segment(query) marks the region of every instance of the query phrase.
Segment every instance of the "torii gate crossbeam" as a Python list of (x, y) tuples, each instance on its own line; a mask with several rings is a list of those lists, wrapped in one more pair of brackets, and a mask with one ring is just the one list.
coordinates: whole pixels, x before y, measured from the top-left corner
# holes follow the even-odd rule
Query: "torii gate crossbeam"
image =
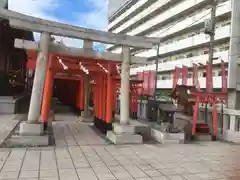
[(91, 40), (92, 41), (100, 42), (108, 44), (113, 44), (131, 47), (148, 48), (152, 48), (154, 45), (159, 44), (160, 40), (159, 38), (155, 38), (135, 36), (130, 36), (101, 31), (79, 27), (47, 20), (37, 18), (19, 13), (1, 8), (0, 9), (0, 17), (5, 19), (9, 19), (11, 26), (15, 28), (24, 29), (36, 32), (45, 32), (56, 35), (75, 38)]

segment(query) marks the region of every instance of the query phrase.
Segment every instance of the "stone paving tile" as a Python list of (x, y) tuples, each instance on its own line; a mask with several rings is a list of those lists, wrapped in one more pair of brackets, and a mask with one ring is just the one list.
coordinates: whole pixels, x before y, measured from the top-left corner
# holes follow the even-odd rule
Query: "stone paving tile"
[(141, 145), (129, 145), (119, 146), (109, 145), (90, 128), (88, 124), (78, 123), (72, 119), (70, 123), (62, 122), (58, 122), (54, 124), (54, 129), (57, 140), (57, 146), (46, 148), (28, 148), (0, 149), (0, 180), (211, 180), (240, 180), (240, 146), (217, 142), (212, 142), (200, 144), (168, 145), (156, 145), (151, 144)]
[(58, 173), (57, 170), (40, 170), (40, 178), (49, 177), (58, 177)]
[[(57, 177), (44, 177), (42, 178), (38, 179), (40, 180), (59, 180), (59, 178)], [(34, 178), (34, 180), (35, 180), (35, 179)]]
[(23, 178), (21, 179), (26, 178), (38, 178), (39, 174), (39, 171), (21, 171), (19, 178)]
[(12, 131), (19, 122), (23, 116), (21, 115), (0, 115), (0, 123), (1, 121), (0, 126), (0, 144), (2, 144)]
[(17, 171), (1, 171), (0, 174), (0, 178), (1, 180), (12, 179), (17, 179), (19, 174), (19, 172)]
[[(70, 116), (62, 116), (56, 117), (57, 122), (53, 124), (53, 128), (56, 146), (59, 147), (73, 146), (80, 145), (103, 145), (108, 144), (106, 141), (96, 134), (96, 133), (93, 129), (89, 127), (89, 124), (81, 123), (77, 117), (73, 115), (68, 115)], [(67, 121), (61, 121), (65, 119), (60, 118), (67, 118)]]

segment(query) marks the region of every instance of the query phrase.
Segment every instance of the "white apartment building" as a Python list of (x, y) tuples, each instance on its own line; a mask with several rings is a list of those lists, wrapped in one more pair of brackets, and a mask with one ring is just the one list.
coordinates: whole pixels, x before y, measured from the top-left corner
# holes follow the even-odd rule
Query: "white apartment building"
[[(158, 69), (157, 88), (160, 89), (172, 89), (172, 73), (176, 66), (184, 65), (189, 67), (191, 70), (193, 62), (201, 62), (203, 65), (208, 59), (208, 49), (210, 37), (204, 33), (204, 23), (206, 20), (211, 18), (211, 4), (212, 0), (129, 0), (123, 5), (119, 7), (117, 11), (109, 16), (109, 20), (108, 29), (110, 32), (119, 33), (130, 35), (138, 35), (150, 37), (161, 37), (159, 53), (157, 58), (157, 47), (150, 49), (131, 49), (133, 55), (137, 56), (148, 57), (150, 62), (146, 65), (137, 67), (132, 67), (130, 73), (133, 75), (140, 71), (147, 70), (156, 70), (156, 57), (159, 61)], [(216, 23), (214, 47), (213, 76), (213, 82), (216, 89), (221, 87), (221, 74), (220, 65), (221, 59), (226, 63), (225, 67), (233, 72), (230, 78), (231, 78), (232, 82), (228, 84), (230, 88), (234, 88), (234, 82), (236, 85), (236, 70), (231, 70), (237, 67), (233, 63), (228, 68), (229, 60), (229, 54), (231, 34), (232, 22), (237, 20), (232, 17), (232, 0), (217, 0), (216, 17)], [(205, 88), (205, 74), (202, 68), (199, 71), (199, 79), (201, 88)], [(111, 45), (107, 45), (107, 50), (117, 53), (121, 53), (121, 47)], [(192, 75), (189, 71), (189, 84), (192, 84)], [(113, 2), (117, 0), (109, 0)], [(240, 32), (240, 27), (238, 29)]]

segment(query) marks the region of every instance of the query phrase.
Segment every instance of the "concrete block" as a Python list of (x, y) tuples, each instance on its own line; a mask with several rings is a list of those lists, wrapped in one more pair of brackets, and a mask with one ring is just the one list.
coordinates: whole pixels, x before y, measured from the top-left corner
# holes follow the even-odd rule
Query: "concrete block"
[(151, 137), (156, 141), (160, 143), (163, 143), (164, 138), (165, 140), (166, 133), (164, 133), (160, 131), (153, 129), (151, 129)]
[(183, 142), (184, 142), (184, 133), (165, 133), (155, 129), (151, 129), (151, 135), (154, 140), (162, 144), (179, 144)]
[(43, 136), (23, 136), (19, 135), (21, 136), (12, 136), (11, 139), (7, 140), (6, 145), (8, 146), (6, 147), (10, 147), (27, 146), (48, 146), (49, 144), (49, 137), (47, 135)]
[(225, 130), (223, 133), (223, 140), (235, 143), (240, 143), (240, 132), (236, 131), (229, 130)]
[(20, 124), (19, 134), (21, 135), (30, 136), (39, 136), (43, 134), (44, 130), (43, 124), (40, 123), (32, 124), (25, 122), (24, 122)]
[(115, 134), (115, 133), (111, 131), (107, 131), (107, 138), (112, 142), (117, 145), (124, 144), (141, 144), (143, 143), (143, 139), (141, 135), (127, 133), (119, 134)]
[(116, 123), (113, 124), (113, 129), (114, 133), (119, 134), (125, 133), (134, 134), (135, 132), (135, 126), (131, 125), (123, 125)]

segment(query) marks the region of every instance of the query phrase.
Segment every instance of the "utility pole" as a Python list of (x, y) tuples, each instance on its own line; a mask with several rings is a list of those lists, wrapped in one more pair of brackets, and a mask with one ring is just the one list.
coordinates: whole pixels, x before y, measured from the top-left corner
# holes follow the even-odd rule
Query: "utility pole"
[(157, 84), (157, 80), (158, 68), (159, 60), (158, 56), (159, 54), (160, 42), (157, 47), (157, 51), (156, 62), (155, 60), (156, 64), (156, 68), (155, 81), (155, 88), (154, 95), (154, 99), (156, 102), (156, 98)]
[(213, 57), (214, 47), (215, 31), (215, 27), (216, 21), (215, 23), (216, 13), (217, 0), (212, 0), (211, 16), (211, 31), (209, 33), (210, 37), (209, 48), (209, 63), (212, 64), (213, 62)]
[[(208, 62), (211, 66), (213, 62), (214, 45), (215, 33), (215, 24), (216, 24), (215, 20), (216, 16), (216, 12), (217, 0), (212, 0), (211, 7), (211, 19), (205, 22), (205, 34), (208, 34), (210, 36), (209, 47), (209, 57)], [(208, 118), (208, 111), (207, 102), (205, 105), (205, 121), (207, 124)]]

